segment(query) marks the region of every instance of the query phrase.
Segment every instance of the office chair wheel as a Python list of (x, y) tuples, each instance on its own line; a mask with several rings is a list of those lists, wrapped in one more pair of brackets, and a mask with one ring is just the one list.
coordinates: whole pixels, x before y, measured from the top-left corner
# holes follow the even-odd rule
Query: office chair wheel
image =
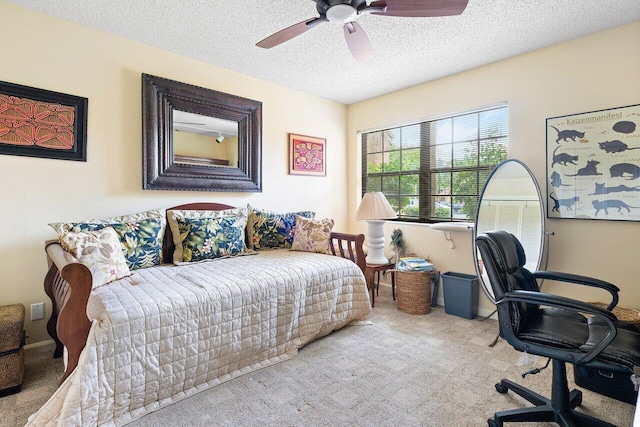
[(494, 419), (495, 418), (490, 418), (487, 420), (488, 426), (489, 427), (499, 427), (498, 424)]
[(496, 390), (500, 393), (503, 394), (508, 392), (508, 388), (502, 384), (502, 382), (498, 383), (496, 383), (495, 386)]

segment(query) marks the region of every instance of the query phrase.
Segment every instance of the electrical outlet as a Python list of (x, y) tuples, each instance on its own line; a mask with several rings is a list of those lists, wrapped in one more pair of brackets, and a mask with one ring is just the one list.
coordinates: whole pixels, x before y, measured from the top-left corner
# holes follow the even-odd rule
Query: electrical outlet
[(36, 320), (40, 320), (45, 318), (45, 304), (46, 303), (42, 302), (41, 303), (31, 304), (31, 319), (32, 321)]

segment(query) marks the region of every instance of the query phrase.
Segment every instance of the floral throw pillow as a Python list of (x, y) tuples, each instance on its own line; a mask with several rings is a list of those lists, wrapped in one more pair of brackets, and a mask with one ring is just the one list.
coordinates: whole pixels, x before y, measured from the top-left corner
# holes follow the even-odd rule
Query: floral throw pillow
[(249, 247), (256, 250), (278, 248), (290, 248), (294, 237), (294, 232), (296, 221), (296, 215), (306, 218), (313, 218), (315, 213), (311, 211), (306, 211), (286, 213), (277, 213), (252, 209), (249, 214), (247, 226), (248, 241)]
[(290, 249), (299, 251), (312, 252), (327, 254), (329, 253), (330, 236), (334, 223), (334, 219), (310, 219), (300, 216), (296, 216), (296, 222), (294, 238)]
[(241, 215), (229, 215), (217, 218), (177, 218), (181, 241), (183, 262), (194, 262), (236, 255), (246, 250), (244, 238), (244, 231), (246, 224), (246, 217)]
[(127, 264), (121, 248), (120, 241), (116, 232), (112, 227), (106, 227), (99, 230), (91, 231), (69, 232), (60, 236), (59, 240), (64, 249), (71, 254), (91, 271), (93, 280), (92, 289), (105, 284), (132, 275)]
[(163, 210), (152, 210), (142, 213), (101, 220), (93, 220), (76, 223), (57, 223), (49, 224), (60, 236), (69, 232), (94, 231), (108, 227), (112, 227), (118, 235), (124, 255), (128, 265), (131, 270), (153, 266), (162, 263), (162, 241), (166, 224), (166, 218)]
[[(220, 218), (226, 216), (231, 216), (235, 215), (245, 217), (245, 221), (246, 223), (247, 211), (245, 208), (235, 208), (231, 209), (228, 209), (216, 211), (204, 210), (167, 210), (167, 217), (168, 225), (172, 233), (172, 236), (175, 248), (173, 255), (173, 260), (174, 264), (178, 264), (183, 261), (183, 250), (182, 241), (180, 233), (178, 221), (187, 218), (193, 219), (212, 218)], [(244, 228), (242, 231), (242, 240), (245, 240)]]

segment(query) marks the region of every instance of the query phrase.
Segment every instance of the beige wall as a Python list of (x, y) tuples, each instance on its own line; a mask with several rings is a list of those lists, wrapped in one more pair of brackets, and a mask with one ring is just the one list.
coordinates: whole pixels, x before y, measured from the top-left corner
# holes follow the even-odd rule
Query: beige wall
[[(352, 229), (366, 232), (366, 226), (353, 220), (360, 197), (360, 147), (357, 143), (356, 132), (376, 127), (393, 125), (506, 101), (509, 105), (510, 139), (508, 157), (520, 159), (531, 168), (545, 193), (545, 119), (557, 116), (630, 105), (640, 103), (640, 21), (631, 24), (527, 54), (349, 106), (347, 111), (348, 119), (349, 174), (348, 203)], [(621, 304), (640, 308), (640, 223), (602, 221), (546, 219), (546, 229), (556, 233), (551, 239), (549, 269), (589, 275), (613, 282), (621, 288), (620, 298)], [(441, 231), (434, 231), (423, 225), (386, 223), (386, 237), (397, 227), (402, 228), (410, 249), (423, 256), (428, 256), (440, 270), (474, 273), (470, 233), (454, 233), (455, 249), (450, 249)], [(605, 295), (587, 292), (575, 287), (568, 294), (579, 295), (587, 299), (604, 300)], [(482, 297), (481, 307), (485, 313), (493, 307)]]
[[(79, 162), (0, 155), (1, 234), (0, 249), (0, 304), (21, 302), (29, 309), (29, 304), (47, 301), (47, 319), (51, 307), (41, 287), (47, 264), (42, 243), (56, 236), (47, 223), (118, 215), (195, 201), (216, 201), (239, 206), (250, 202), (253, 206), (276, 210), (314, 209), (320, 217), (334, 217), (337, 229), (346, 230), (347, 222), (344, 201), (346, 197), (346, 109), (344, 105), (260, 80), (42, 14), (37, 13), (0, 1), (0, 58), (0, 80), (89, 98), (87, 162)], [(263, 193), (238, 193), (142, 191), (141, 126), (141, 73), (148, 73), (261, 101), (263, 105)], [(289, 132), (328, 138), (327, 177), (290, 176), (287, 172)], [(28, 344), (47, 340), (45, 320), (30, 322), (27, 312)]]

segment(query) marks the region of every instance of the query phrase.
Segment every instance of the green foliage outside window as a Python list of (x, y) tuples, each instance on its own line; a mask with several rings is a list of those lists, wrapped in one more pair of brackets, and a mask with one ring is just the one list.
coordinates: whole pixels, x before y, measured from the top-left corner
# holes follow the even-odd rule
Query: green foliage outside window
[[(507, 157), (507, 125), (506, 106), (431, 122), (363, 134), (363, 154), (366, 161), (366, 168), (363, 172), (363, 191), (382, 191), (402, 219), (413, 220), (474, 220), (479, 193), (492, 169)], [(429, 214), (420, 218), (421, 207)], [(420, 188), (421, 173), (425, 180)], [(421, 158), (421, 152), (431, 154)]]

